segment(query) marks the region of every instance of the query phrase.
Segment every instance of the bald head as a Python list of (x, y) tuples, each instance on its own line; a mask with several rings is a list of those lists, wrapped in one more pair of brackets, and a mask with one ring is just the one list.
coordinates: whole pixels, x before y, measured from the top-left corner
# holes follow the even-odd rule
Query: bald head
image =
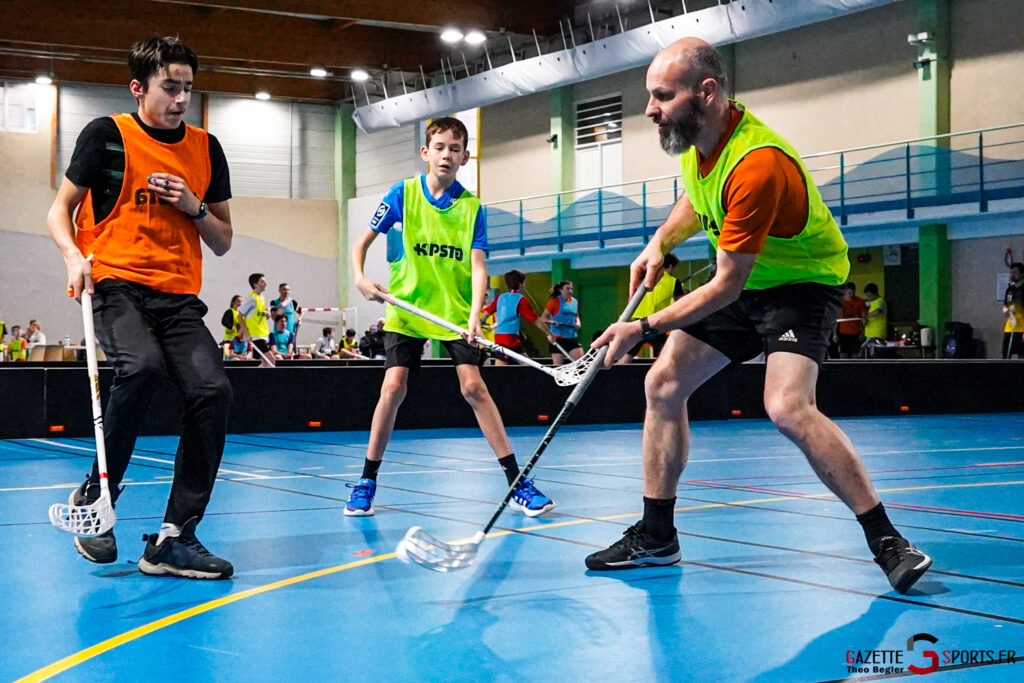
[(700, 83), (709, 78), (715, 80), (724, 93), (727, 89), (727, 75), (724, 62), (715, 48), (705, 41), (694, 37), (687, 37), (678, 40), (660, 51), (652, 61), (650, 69), (690, 90), (696, 90)]

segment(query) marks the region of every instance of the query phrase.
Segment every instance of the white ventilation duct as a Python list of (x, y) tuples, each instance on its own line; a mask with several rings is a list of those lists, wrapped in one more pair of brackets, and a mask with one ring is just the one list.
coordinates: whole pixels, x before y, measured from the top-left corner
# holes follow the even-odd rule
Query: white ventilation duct
[(539, 92), (602, 76), (647, 64), (662, 47), (682, 37), (697, 36), (714, 45), (721, 45), (779, 32), (902, 0), (742, 0), (688, 13), (646, 25), (594, 42), (505, 65), (449, 84), (386, 99), (356, 109), (352, 117), (361, 129), (368, 132), (404, 125), (441, 115), (496, 103), (517, 96)]

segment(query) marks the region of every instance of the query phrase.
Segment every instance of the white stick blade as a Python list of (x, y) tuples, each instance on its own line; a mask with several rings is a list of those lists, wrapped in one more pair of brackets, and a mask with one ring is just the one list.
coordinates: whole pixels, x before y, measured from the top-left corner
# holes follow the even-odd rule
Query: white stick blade
[(80, 536), (95, 536), (105, 533), (113, 527), (116, 520), (116, 516), (108, 496), (102, 496), (91, 505), (54, 504), (49, 508), (49, 517), (52, 525), (62, 531)]
[(555, 367), (554, 370), (556, 383), (560, 386), (575, 386), (581, 381), (593, 364), (599, 352), (599, 349), (591, 349), (587, 353), (571, 363)]
[(449, 544), (437, 539), (418, 526), (409, 529), (396, 548), (396, 556), (404, 562), (412, 562), (434, 571), (445, 572), (465, 568), (471, 565), (475, 559), (482, 534), (478, 534), (472, 542), (460, 544)]

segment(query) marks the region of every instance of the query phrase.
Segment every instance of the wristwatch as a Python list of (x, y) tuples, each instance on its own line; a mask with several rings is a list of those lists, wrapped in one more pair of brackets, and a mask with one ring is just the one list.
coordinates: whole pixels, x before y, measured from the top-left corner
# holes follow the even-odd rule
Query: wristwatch
[(639, 320), (641, 327), (643, 338), (646, 340), (651, 340), (658, 336), (660, 332), (650, 325), (648, 318), (645, 316)]
[(208, 215), (209, 211), (207, 203), (205, 201), (201, 201), (198, 212), (194, 215), (190, 214), (185, 214), (188, 218), (194, 221), (200, 220)]

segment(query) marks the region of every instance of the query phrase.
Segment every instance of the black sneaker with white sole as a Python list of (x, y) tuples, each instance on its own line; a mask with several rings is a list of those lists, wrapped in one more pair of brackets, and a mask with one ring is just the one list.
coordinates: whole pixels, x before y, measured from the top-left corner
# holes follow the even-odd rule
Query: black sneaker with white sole
[(892, 587), (901, 594), (907, 592), (914, 584), (930, 567), (932, 563), (932, 559), (911, 544), (905, 538), (893, 536), (885, 536), (878, 541), (874, 560), (885, 573)]
[(646, 566), (673, 565), (682, 559), (677, 535), (673, 532), (672, 537), (664, 541), (657, 540), (645, 532), (641, 521), (627, 529), (623, 534), (623, 538), (604, 550), (589, 555), (585, 561), (587, 569), (599, 571), (627, 569)]
[(226, 579), (232, 575), (233, 567), (230, 562), (214, 555), (197, 539), (195, 532), (198, 520), (194, 517), (183, 525), (179, 536), (166, 538), (157, 545), (159, 534), (150, 534), (142, 536), (146, 544), (143, 556), (137, 561), (141, 572), (150, 575), (170, 575), (183, 578), (202, 579)]
[[(117, 558), (117, 549), (115, 536), (112, 529), (96, 536), (87, 537), (74, 536), (73, 543), (76, 549), (85, 559), (98, 564), (106, 564), (115, 562)], [(81, 486), (70, 493), (68, 504), (74, 506), (92, 505), (100, 496), (100, 484), (89, 485), (88, 478)]]

